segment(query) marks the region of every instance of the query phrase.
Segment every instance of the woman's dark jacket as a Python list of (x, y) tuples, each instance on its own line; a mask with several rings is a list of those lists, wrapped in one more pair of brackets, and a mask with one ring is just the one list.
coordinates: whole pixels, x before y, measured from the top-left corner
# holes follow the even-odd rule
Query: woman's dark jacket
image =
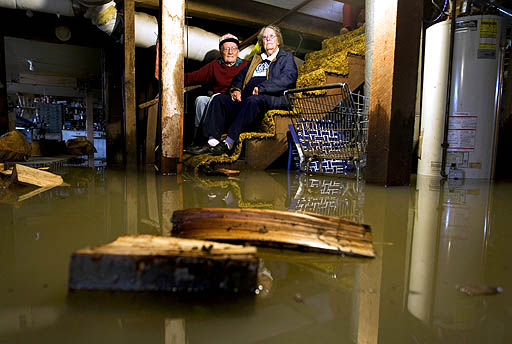
[[(272, 96), (272, 108), (280, 108), (286, 106), (286, 100), (283, 94), (285, 90), (295, 87), (298, 74), (296, 65), (292, 53), (280, 49), (275, 59), (271, 62), (267, 71), (267, 79), (258, 85), (259, 93)], [(245, 67), (233, 78), (231, 91), (236, 90), (242, 91), (251, 78), (257, 65), (263, 61), (259, 53), (252, 58), (251, 63)]]

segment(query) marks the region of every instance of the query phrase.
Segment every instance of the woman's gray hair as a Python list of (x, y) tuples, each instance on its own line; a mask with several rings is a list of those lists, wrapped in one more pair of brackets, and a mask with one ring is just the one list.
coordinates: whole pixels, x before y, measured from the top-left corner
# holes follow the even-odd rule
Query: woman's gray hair
[(263, 33), (267, 28), (272, 29), (275, 33), (276, 37), (278, 40), (279, 46), (283, 47), (284, 43), (281, 31), (279, 27), (274, 25), (266, 25), (268, 26), (264, 26), (260, 31), (257, 38), (260, 46), (263, 50), (264, 45), (263, 44)]

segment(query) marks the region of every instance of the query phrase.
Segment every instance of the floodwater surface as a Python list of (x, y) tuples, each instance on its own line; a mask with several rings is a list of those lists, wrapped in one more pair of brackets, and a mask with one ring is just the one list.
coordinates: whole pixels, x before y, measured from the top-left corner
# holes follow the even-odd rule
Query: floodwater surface
[[(63, 167), (58, 171), (69, 185), (55, 188), (20, 202), (0, 189), (0, 343), (190, 343), (512, 343), (512, 275), (508, 244), (512, 242), (510, 226), (512, 182), (442, 181), (437, 178), (414, 177), (410, 187), (382, 187), (340, 178), (314, 177), (277, 172), (243, 172), (236, 178), (197, 176), (160, 176), (153, 171), (131, 172), (109, 169)], [(315, 212), (361, 222), (371, 226), (377, 258), (371, 259), (267, 248), (258, 249), (263, 265), (260, 275), (261, 293), (252, 297), (233, 296), (217, 299), (198, 296), (112, 292), (67, 292), (69, 260), (74, 250), (108, 243), (125, 234), (172, 235), (171, 217), (174, 210), (195, 207), (233, 207)]]

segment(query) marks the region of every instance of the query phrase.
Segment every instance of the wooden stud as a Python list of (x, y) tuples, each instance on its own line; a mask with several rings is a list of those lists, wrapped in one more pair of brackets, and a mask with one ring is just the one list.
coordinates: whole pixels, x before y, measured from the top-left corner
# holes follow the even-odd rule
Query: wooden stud
[[(94, 146), (94, 124), (93, 95), (91, 91), (87, 91), (86, 102), (86, 119), (87, 137), (88, 141)], [(90, 168), (94, 168), (94, 152), (88, 156), (88, 164)]]
[(390, 0), (375, 2), (374, 40), (370, 108), (368, 151), (368, 161), (366, 171), (366, 181), (370, 183), (382, 184), (388, 186), (409, 185), (411, 169), (413, 136), (419, 56), (419, 49), (423, 2), (419, 0)]
[(178, 0), (174, 1), (162, 1), (161, 6), (161, 10), (162, 16), (161, 20), (162, 26), (161, 41), (161, 86), (161, 100), (162, 116), (161, 120), (162, 134), (162, 161), (161, 170), (163, 174), (174, 173), (180, 173), (181, 169), (183, 146), (184, 86), (184, 24), (185, 4), (185, 0)]
[(9, 131), (8, 101), (7, 94), (6, 72), (5, 61), (4, 34), (0, 31), (0, 135), (1, 135)]
[(130, 164), (136, 164), (137, 160), (137, 145), (136, 122), (136, 106), (135, 83), (135, 30), (134, 7), (134, 0), (124, 0), (124, 71), (125, 85), (124, 83), (125, 95), (124, 113), (125, 135), (126, 163)]

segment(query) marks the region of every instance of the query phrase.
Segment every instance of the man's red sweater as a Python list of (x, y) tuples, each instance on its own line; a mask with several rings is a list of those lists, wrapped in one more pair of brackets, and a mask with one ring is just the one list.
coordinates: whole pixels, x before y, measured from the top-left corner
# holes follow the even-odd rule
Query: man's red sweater
[(230, 88), (233, 77), (248, 64), (248, 61), (238, 58), (234, 66), (229, 67), (218, 59), (212, 61), (196, 71), (185, 74), (184, 82), (186, 86), (201, 84), (213, 88), (214, 93), (221, 93), (226, 92)]

